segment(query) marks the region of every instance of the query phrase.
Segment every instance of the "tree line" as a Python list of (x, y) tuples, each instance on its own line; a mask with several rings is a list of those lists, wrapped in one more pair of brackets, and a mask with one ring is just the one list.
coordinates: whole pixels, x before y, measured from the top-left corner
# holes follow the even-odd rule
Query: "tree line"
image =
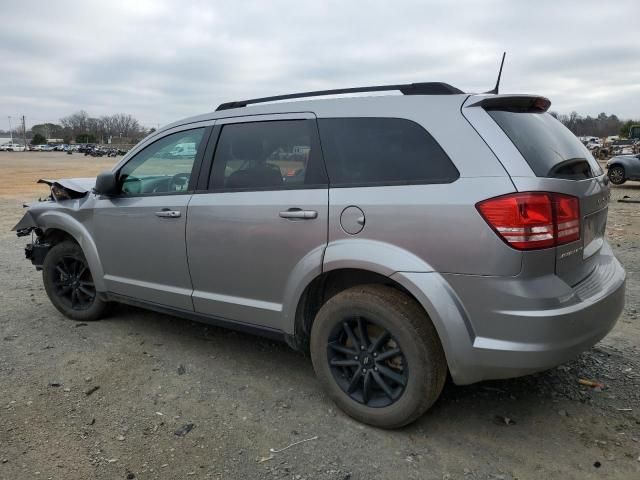
[[(46, 123), (33, 125), (26, 133), (26, 137), (32, 139), (33, 144), (44, 143), (51, 138), (62, 139), (64, 143), (69, 143), (73, 140), (78, 143), (107, 143), (110, 137), (114, 143), (136, 143), (142, 138), (156, 129), (146, 130), (132, 115), (121, 113), (96, 117), (89, 116), (86, 111), (81, 110), (68, 116), (61, 118), (59, 123)], [(589, 116), (583, 117), (574, 111), (569, 114), (562, 114), (555, 112), (549, 112), (577, 136), (595, 136), (599, 138), (616, 135), (628, 138), (631, 125), (640, 125), (640, 120), (621, 120), (615, 114), (609, 115), (603, 112), (596, 117)], [(20, 125), (14, 129), (14, 136), (21, 139), (24, 135)], [(0, 135), (9, 135), (9, 131), (0, 130)]]
[[(49, 123), (35, 124), (26, 133), (26, 137), (31, 140), (31, 144), (44, 144), (49, 139), (59, 139), (66, 143), (107, 143), (111, 139), (113, 143), (136, 143), (154, 129), (146, 130), (133, 115), (122, 113), (97, 117), (92, 117), (83, 109), (68, 116), (61, 118), (59, 123)], [(16, 138), (22, 138), (24, 134), (20, 125), (19, 126), (12, 130)], [(0, 135), (4, 134), (8, 136), (10, 132), (0, 130)]]
[(96, 117), (89, 116), (86, 111), (82, 110), (60, 119), (60, 124), (52, 124), (48, 123), (35, 125), (31, 129), (34, 135), (39, 134), (47, 138), (62, 138), (65, 143), (69, 143), (72, 138), (78, 143), (106, 143), (111, 139), (120, 143), (124, 140), (128, 143), (135, 143), (148, 133), (132, 115), (121, 113)]
[(631, 125), (640, 125), (640, 120), (628, 120), (624, 121), (618, 118), (615, 114), (609, 115), (603, 112), (596, 117), (592, 117), (588, 115), (583, 117), (573, 110), (569, 115), (553, 112), (549, 113), (562, 123), (577, 136), (595, 136), (599, 138), (618, 135), (622, 137), (628, 138)]

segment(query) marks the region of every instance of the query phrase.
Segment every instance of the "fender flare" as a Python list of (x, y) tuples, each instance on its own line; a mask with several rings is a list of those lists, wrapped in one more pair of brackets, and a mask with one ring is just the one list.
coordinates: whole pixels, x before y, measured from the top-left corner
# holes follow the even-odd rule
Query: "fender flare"
[[(298, 275), (289, 282), (295, 284), (295, 288), (288, 289), (283, 308), (285, 330), (286, 334), (295, 334), (295, 315), (298, 304), (303, 293), (313, 280), (322, 274), (337, 270), (348, 269), (364, 270), (386, 276), (407, 290), (418, 302), (429, 316), (439, 336), (451, 374), (455, 379), (459, 379), (461, 370), (471, 360), (473, 339), (475, 335), (467, 315), (457, 296), (444, 278), (422, 259), (407, 251), (398, 247), (384, 242), (369, 240), (346, 239), (330, 243), (325, 250), (321, 270), (315, 268), (306, 270), (304, 275)], [(317, 261), (317, 250), (313, 259)]]
[(349, 269), (363, 270), (389, 277), (399, 270), (418, 271), (434, 271), (424, 261), (407, 251), (387, 243), (371, 240), (347, 239), (332, 242), (327, 246), (322, 245), (314, 249), (297, 264), (289, 276), (285, 290), (282, 307), (282, 328), (285, 333), (293, 335), (295, 330), (296, 311), (301, 298), (306, 289), (317, 277), (332, 270)]
[(104, 272), (97, 250), (95, 243), (84, 225), (72, 217), (59, 211), (51, 210), (40, 213), (37, 218), (37, 225), (45, 232), (51, 229), (57, 229), (67, 233), (79, 244), (87, 261), (94, 280), (96, 291), (103, 292), (107, 291), (106, 285), (104, 281)]
[(316, 278), (324, 273), (340, 269), (358, 269), (380, 274), (388, 277), (399, 270), (422, 271), (432, 271), (431, 267), (414, 255), (407, 251), (383, 242), (369, 240), (348, 239), (332, 242), (327, 246), (322, 245), (313, 250), (298, 263), (290, 274), (284, 294), (282, 309), (282, 330), (287, 334), (293, 335), (295, 331), (295, 321), (296, 311), (301, 297), (306, 289)]
[(446, 280), (438, 272), (396, 272), (391, 278), (405, 288), (418, 302), (423, 308), (432, 322), (437, 332), (444, 351), (451, 376), (456, 384), (463, 384), (468, 383), (465, 373), (474, 362), (473, 342), (476, 336), (467, 312), (455, 292)]
[(365, 239), (347, 239), (332, 242), (326, 247), (323, 263), (323, 272), (346, 268), (357, 268), (367, 270), (387, 276), (399, 271), (432, 272), (433, 268), (421, 258), (406, 250), (385, 242)]
[(619, 166), (625, 169), (626, 172), (627, 168), (624, 162), (620, 160), (617, 160), (607, 164), (607, 169), (609, 169), (616, 166)]

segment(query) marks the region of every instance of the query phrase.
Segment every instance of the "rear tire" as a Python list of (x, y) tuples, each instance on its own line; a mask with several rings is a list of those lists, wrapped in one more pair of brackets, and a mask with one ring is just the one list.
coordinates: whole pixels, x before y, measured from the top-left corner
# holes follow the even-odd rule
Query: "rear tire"
[(383, 428), (399, 428), (417, 419), (437, 400), (445, 383), (447, 372), (446, 360), (436, 331), (431, 321), (417, 302), (397, 289), (381, 285), (365, 285), (351, 288), (337, 294), (325, 303), (318, 313), (312, 327), (310, 345), (312, 361), (317, 377), (328, 394), (345, 413), (364, 423)]
[(608, 174), (609, 179), (613, 184), (618, 185), (623, 185), (626, 181), (626, 175), (624, 167), (619, 165), (615, 165), (609, 169)]
[(102, 317), (107, 309), (108, 303), (100, 299), (95, 289), (92, 275), (85, 257), (79, 245), (71, 241), (64, 241), (57, 244), (47, 253), (43, 266), (43, 279), (45, 290), (54, 307), (68, 318), (79, 321), (94, 321)]

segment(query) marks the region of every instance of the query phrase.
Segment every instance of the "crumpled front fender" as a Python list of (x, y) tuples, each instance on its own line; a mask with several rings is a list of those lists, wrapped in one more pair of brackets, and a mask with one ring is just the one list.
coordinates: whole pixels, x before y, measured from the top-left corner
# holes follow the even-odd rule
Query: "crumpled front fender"
[(19, 236), (24, 236), (19, 232), (29, 230), (28, 234), (30, 231), (30, 229), (37, 228), (37, 225), (31, 213), (31, 211), (27, 211), (22, 218), (12, 229), (12, 231), (17, 231)]
[(34, 204), (25, 214), (21, 220), (14, 226), (13, 230), (18, 232), (18, 236), (29, 234), (34, 229), (38, 229), (38, 233), (46, 236), (48, 232), (54, 229), (64, 232), (72, 237), (81, 247), (92, 274), (97, 291), (107, 291), (104, 279), (104, 272), (94, 240), (84, 224), (78, 219), (73, 217), (79, 213), (81, 202), (88, 200), (84, 198), (79, 200), (70, 200), (63, 202), (55, 202), (51, 201)]

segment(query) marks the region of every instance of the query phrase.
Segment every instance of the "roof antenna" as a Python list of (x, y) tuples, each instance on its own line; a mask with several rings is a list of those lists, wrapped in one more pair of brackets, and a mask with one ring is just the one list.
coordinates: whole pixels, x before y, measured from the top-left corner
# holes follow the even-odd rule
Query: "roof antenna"
[(506, 52), (503, 52), (502, 60), (501, 63), (495, 87), (491, 90), (484, 93), (489, 94), (498, 94), (499, 92), (499, 88), (501, 77), (503, 67), (506, 55)]

